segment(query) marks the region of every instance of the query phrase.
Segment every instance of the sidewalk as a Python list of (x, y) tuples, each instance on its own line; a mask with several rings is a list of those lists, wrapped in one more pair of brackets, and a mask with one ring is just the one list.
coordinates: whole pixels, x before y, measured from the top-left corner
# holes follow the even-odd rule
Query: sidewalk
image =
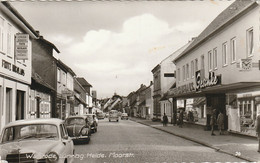
[(260, 153), (257, 152), (258, 146), (258, 140), (255, 138), (248, 137), (236, 135), (232, 135), (227, 133), (224, 135), (219, 135), (218, 131), (215, 132), (216, 136), (211, 136), (211, 131), (205, 131), (201, 128), (189, 124), (184, 124), (182, 129), (177, 126), (173, 126), (173, 124), (168, 124), (168, 126), (164, 128), (161, 122), (153, 122), (150, 120), (141, 119), (133, 117), (130, 117), (130, 120), (149, 126), (163, 131), (195, 142), (214, 149), (220, 152), (226, 153), (227, 154), (232, 155), (245, 160), (249, 162), (258, 162), (260, 163)]

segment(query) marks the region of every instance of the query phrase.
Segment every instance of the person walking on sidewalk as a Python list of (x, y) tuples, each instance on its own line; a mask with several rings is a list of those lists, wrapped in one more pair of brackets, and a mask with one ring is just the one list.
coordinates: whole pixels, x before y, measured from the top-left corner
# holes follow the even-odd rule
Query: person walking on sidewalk
[(222, 135), (223, 134), (222, 131), (224, 128), (224, 115), (221, 110), (220, 112), (217, 119), (218, 128), (220, 133), (218, 134)]
[(167, 126), (168, 120), (168, 118), (164, 112), (163, 121), (163, 126)]
[(179, 127), (182, 128), (183, 122), (183, 110), (181, 108), (179, 115)]
[(260, 115), (258, 115), (256, 121), (256, 131), (258, 138), (258, 151), (256, 151), (260, 153)]
[(216, 123), (216, 109), (213, 109), (213, 110), (210, 121), (211, 129), (211, 135), (214, 136), (215, 136), (214, 131), (214, 127)]

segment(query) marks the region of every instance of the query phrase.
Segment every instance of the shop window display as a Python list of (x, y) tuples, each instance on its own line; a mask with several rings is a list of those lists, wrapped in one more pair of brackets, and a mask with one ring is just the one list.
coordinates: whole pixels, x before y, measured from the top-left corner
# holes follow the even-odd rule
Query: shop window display
[(253, 104), (255, 103), (253, 98), (249, 98), (251, 99), (239, 99), (238, 102), (240, 118), (240, 126), (241, 132), (247, 134), (251, 135), (255, 135), (255, 130), (254, 132), (255, 124), (256, 110), (256, 106)]

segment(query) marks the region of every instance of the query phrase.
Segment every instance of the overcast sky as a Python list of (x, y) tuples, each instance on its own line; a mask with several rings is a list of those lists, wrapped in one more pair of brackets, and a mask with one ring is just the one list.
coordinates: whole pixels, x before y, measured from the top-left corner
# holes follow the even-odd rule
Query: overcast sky
[(26, 20), (32, 25), (35, 30), (39, 30), (43, 37), (57, 46), (60, 51), (59, 58), (66, 64), (71, 67), (78, 77), (84, 77), (93, 87), (97, 92), (99, 98), (111, 97), (115, 92), (120, 95), (126, 96), (131, 92), (137, 90), (141, 84), (148, 85), (153, 78), (151, 70), (165, 58), (184, 45), (193, 37), (198, 36), (207, 25), (222, 11), (230, 5), (233, 1), (209, 1), (206, 0), (202, 1), (107, 1), (67, 2), (10, 2)]

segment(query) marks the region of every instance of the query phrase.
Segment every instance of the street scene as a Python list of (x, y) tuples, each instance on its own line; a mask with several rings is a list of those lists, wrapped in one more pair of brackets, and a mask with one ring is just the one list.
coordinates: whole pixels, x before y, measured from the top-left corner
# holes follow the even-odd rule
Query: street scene
[(103, 1), (0, 1), (0, 57), (1, 61), (0, 72), (0, 163), (133, 163), (212, 162), (249, 162), (260, 163), (260, 17), (260, 4), (258, 0), (190, 1)]

